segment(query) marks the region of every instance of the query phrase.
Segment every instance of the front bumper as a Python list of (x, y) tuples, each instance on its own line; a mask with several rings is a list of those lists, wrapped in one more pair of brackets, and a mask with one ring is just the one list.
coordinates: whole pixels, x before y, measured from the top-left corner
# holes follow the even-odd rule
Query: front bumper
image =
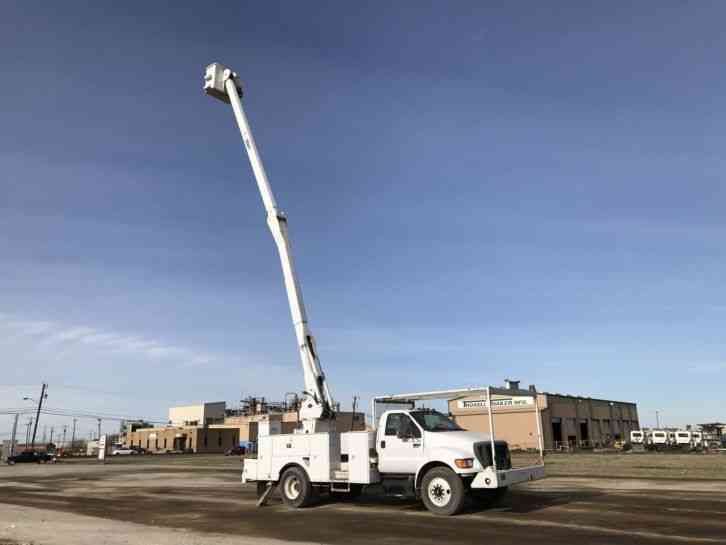
[(488, 467), (477, 474), (471, 484), (471, 488), (483, 488), (492, 489), (505, 487), (524, 482), (527, 482), (541, 479), (545, 477), (545, 465), (536, 465), (515, 469), (499, 470), (495, 471), (492, 467)]

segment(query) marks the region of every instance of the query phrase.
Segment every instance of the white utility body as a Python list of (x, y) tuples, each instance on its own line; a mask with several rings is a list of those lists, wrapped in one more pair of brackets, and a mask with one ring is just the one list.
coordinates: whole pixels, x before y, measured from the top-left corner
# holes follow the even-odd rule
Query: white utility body
[[(303, 370), (305, 387), (300, 412), (302, 427), (291, 434), (282, 434), (272, 426), (260, 426), (256, 458), (244, 459), (242, 482), (257, 482), (261, 506), (275, 488), (279, 488), (284, 502), (293, 507), (302, 507), (310, 503), (317, 492), (324, 490), (333, 495), (356, 495), (366, 486), (379, 485), (384, 492), (398, 495), (413, 494), (421, 498), (428, 509), (437, 514), (450, 515), (460, 511), (467, 496), (473, 496), (489, 501), (495, 499), (511, 485), (542, 478), (544, 474), (541, 425), (538, 407), (535, 411), (538, 432), (539, 464), (513, 470), (507, 443), (496, 440), (490, 400), (497, 394), (534, 397), (537, 406), (536, 392), (487, 387), (383, 396), (373, 399), (373, 423), (378, 425), (374, 431), (336, 432), (334, 403), (321, 367), (305, 309), (291, 254), (286, 217), (278, 208), (240, 100), (242, 89), (237, 74), (217, 62), (206, 67), (204, 90), (209, 95), (231, 104), (267, 214), (267, 222), (278, 249)], [(489, 409), (489, 434), (470, 432), (462, 429), (446, 415), (430, 409), (415, 408), (416, 402), (440, 399), (454, 399), (473, 395), (483, 396)], [(379, 404), (390, 406), (376, 423), (376, 409)]]

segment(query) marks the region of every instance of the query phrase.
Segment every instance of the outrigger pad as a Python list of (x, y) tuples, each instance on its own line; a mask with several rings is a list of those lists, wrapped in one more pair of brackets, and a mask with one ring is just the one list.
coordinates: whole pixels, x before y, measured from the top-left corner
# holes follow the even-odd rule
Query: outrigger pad
[(274, 481), (269, 481), (266, 488), (264, 492), (260, 497), (257, 502), (256, 507), (261, 507), (266, 504), (266, 503), (274, 491), (276, 487)]

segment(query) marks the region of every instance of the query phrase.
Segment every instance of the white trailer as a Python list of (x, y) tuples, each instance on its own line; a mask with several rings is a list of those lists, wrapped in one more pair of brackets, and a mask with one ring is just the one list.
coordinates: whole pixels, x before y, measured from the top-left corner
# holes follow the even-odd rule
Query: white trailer
[[(319, 360), (291, 255), (287, 218), (278, 208), (241, 102), (242, 87), (237, 74), (217, 62), (207, 66), (204, 78), (204, 89), (207, 94), (231, 105), (245, 146), (267, 215), (267, 223), (277, 246), (303, 370), (305, 388), (300, 411), (302, 427), (293, 434), (276, 434), (273, 429), (259, 429), (257, 459), (245, 459), (242, 482), (257, 482), (261, 506), (275, 489), (279, 488), (284, 502), (291, 507), (304, 507), (321, 490), (334, 494), (356, 495), (366, 486), (375, 484), (392, 493), (410, 492), (421, 498), (429, 510), (437, 514), (452, 515), (460, 511), (467, 496), (476, 496), (491, 501), (513, 484), (542, 478), (544, 474), (540, 421), (537, 409), (540, 460), (537, 465), (512, 470), (509, 449), (505, 442), (495, 440), (490, 399), (498, 390), (491, 387), (384, 396), (375, 399), (373, 404), (385, 402), (405, 407), (384, 412), (375, 431), (339, 433), (335, 431), (335, 405)], [(436, 411), (415, 408), (415, 401), (452, 398), (467, 395), (485, 395), (489, 408), (490, 435), (465, 431), (445, 415)], [(536, 393), (518, 390), (516, 394), (533, 396), (537, 407)], [(512, 395), (512, 390), (502, 391), (506, 395)]]
[(670, 443), (669, 441), (668, 432), (663, 430), (653, 430), (651, 434), (651, 445), (658, 450), (663, 449), (668, 447)]
[(674, 446), (680, 448), (692, 448), (692, 432), (683, 430), (679, 430), (675, 432), (675, 439)]
[(632, 445), (642, 445), (645, 443), (646, 439), (645, 433), (641, 430), (632, 430), (630, 433), (630, 441)]
[(703, 448), (704, 444), (704, 442), (703, 433), (699, 431), (696, 431), (692, 432), (692, 444), (694, 449), (699, 450)]

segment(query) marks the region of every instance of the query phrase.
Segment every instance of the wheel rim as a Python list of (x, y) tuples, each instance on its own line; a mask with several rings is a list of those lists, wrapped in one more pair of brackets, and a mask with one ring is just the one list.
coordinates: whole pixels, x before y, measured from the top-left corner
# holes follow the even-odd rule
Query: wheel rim
[(427, 490), (428, 497), (432, 503), (438, 507), (445, 507), (451, 500), (451, 487), (448, 481), (441, 477), (433, 478), (428, 485)]
[(284, 490), (285, 494), (288, 499), (293, 500), (297, 499), (301, 492), (301, 484), (299, 480), (296, 476), (292, 476), (285, 480), (284, 486)]

